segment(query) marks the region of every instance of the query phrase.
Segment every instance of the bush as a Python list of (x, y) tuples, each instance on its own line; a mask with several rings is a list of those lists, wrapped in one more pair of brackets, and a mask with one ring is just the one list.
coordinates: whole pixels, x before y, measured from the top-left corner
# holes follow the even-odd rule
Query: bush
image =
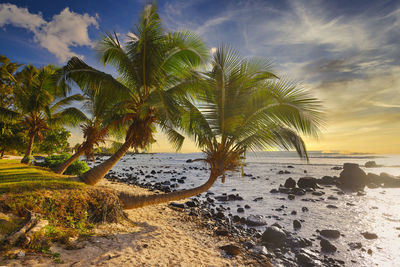
[[(51, 169), (61, 164), (69, 158), (71, 157), (71, 155), (67, 153), (66, 153), (58, 155), (54, 155), (46, 157), (42, 163), (41, 163), (36, 164), (43, 167), (47, 167)], [(70, 175), (80, 175), (89, 170), (90, 169), (88, 165), (84, 161), (76, 160), (68, 167), (64, 173)]]

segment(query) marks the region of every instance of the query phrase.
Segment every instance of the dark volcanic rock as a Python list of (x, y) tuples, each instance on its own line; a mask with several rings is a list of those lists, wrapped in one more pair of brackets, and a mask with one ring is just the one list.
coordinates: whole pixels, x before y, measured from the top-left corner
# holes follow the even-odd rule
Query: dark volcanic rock
[(288, 197), (289, 200), (294, 200), (295, 199), (295, 195), (291, 194), (289, 194)]
[(172, 202), (168, 205), (175, 207), (176, 207), (184, 209), (185, 208), (185, 204), (173, 202)]
[(326, 239), (322, 238), (321, 239), (320, 243), (321, 247), (321, 251), (323, 252), (332, 253), (330, 252), (335, 252), (337, 249), (334, 245), (330, 243), (331, 242)]
[(334, 205), (329, 204), (330, 205), (325, 206), (328, 208), (333, 209), (338, 209), (338, 207)]
[(229, 231), (223, 228), (217, 228), (219, 229), (215, 230), (215, 234), (218, 236), (227, 236), (229, 235)]
[(316, 178), (310, 177), (303, 177), (298, 180), (297, 184), (299, 188), (313, 188), (315, 189), (317, 184), (316, 183)]
[(336, 184), (336, 180), (338, 179), (330, 176), (325, 176), (320, 179), (317, 179), (317, 183), (319, 184), (326, 185), (331, 185)]
[(337, 230), (325, 229), (327, 230), (321, 230), (320, 233), (321, 236), (329, 238), (335, 238), (335, 239), (340, 237), (340, 232)]
[(360, 169), (358, 164), (350, 163), (345, 163), (343, 166), (343, 170), (340, 174), (339, 180), (342, 187), (345, 189), (356, 191), (363, 190), (366, 185), (368, 182), (366, 173), (361, 169)]
[(349, 245), (349, 246), (351, 250), (357, 249), (361, 249), (362, 248), (362, 244), (359, 242), (352, 242), (347, 244)]
[(244, 212), (244, 209), (243, 208), (239, 208), (238, 207), (237, 212), (242, 213)]
[(364, 166), (367, 168), (372, 168), (379, 167), (379, 165), (377, 165), (375, 161), (369, 161), (367, 162), (366, 162)]
[(302, 211), (304, 212), (308, 212), (310, 210), (306, 207), (302, 207)]
[(279, 247), (280, 246), (284, 245), (284, 244), (286, 240), (286, 235), (284, 231), (275, 226), (270, 226), (272, 227), (267, 227), (263, 234), (261, 239), (262, 241), (263, 242), (271, 244)]
[(224, 251), (227, 255), (234, 256), (239, 255), (241, 252), (239, 247), (235, 245), (230, 244), (230, 245), (221, 246), (220, 249)]
[(245, 223), (250, 226), (262, 226), (267, 224), (265, 220), (263, 220), (263, 216), (257, 215), (252, 215), (248, 216)]
[(365, 237), (363, 238), (370, 239), (376, 239), (378, 238), (377, 234), (368, 232), (362, 232), (364, 233), (360, 233)]
[(279, 190), (275, 189), (271, 189), (270, 192), (271, 193), (279, 193)]
[(296, 182), (293, 178), (289, 177), (291, 178), (288, 178), (285, 182), (284, 186), (287, 188), (295, 188), (296, 186)]
[(302, 225), (301, 225), (300, 221), (296, 220), (295, 221), (294, 219), (293, 224), (294, 229), (298, 229), (301, 228)]

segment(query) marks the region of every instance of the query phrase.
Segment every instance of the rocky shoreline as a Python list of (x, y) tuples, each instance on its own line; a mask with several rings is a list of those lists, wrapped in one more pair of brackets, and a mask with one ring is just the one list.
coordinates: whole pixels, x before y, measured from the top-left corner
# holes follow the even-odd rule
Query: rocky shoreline
[[(185, 203), (170, 203), (171, 206), (191, 216), (199, 218), (207, 228), (213, 231), (216, 236), (232, 236), (254, 257), (261, 263), (269, 260), (276, 266), (344, 266), (346, 262), (343, 258), (337, 257), (334, 241), (343, 236), (339, 229), (318, 229), (308, 238), (299, 237), (296, 231), (301, 228), (304, 220), (295, 218), (298, 212), (307, 213), (309, 209), (305, 206), (298, 210), (289, 211), (286, 205), (275, 208), (276, 212), (281, 212), (283, 216), (293, 216), (293, 230), (286, 229), (279, 224), (281, 217), (277, 215), (271, 215), (277, 222), (266, 227), (267, 223), (262, 216), (257, 215), (241, 216), (232, 214), (230, 208), (225, 206), (226, 202), (240, 202), (244, 199), (237, 193), (217, 195), (209, 191), (202, 197), (194, 197)], [(341, 177), (325, 176), (319, 179), (311, 177), (302, 177), (297, 182), (291, 178), (286, 179), (285, 183), (269, 193), (279, 195), (282, 200), (289, 201), (322, 202), (326, 199), (335, 201), (345, 194), (356, 194), (361, 197), (366, 194), (363, 190), (365, 186), (373, 188), (397, 185), (399, 179), (382, 173), (377, 179), (376, 175), (363, 173), (357, 164), (344, 164)], [(106, 178), (112, 181), (124, 182), (154, 191), (169, 192), (176, 190), (179, 184), (183, 184), (187, 181), (183, 173), (176, 170), (160, 169), (148, 169), (145, 165), (123, 169), (123, 174), (111, 171)], [(161, 174), (175, 174), (181, 178), (172, 178), (168, 181), (151, 183), (147, 181), (156, 177)], [(349, 250), (360, 250), (372, 255), (372, 249), (364, 248), (362, 242), (348, 242)], [(241, 251), (238, 247), (231, 245), (220, 248), (229, 256), (234, 256)], [(377, 234), (365, 232), (359, 234), (366, 239), (378, 238)], [(247, 204), (243, 207), (238, 204), (237, 215), (251, 207)], [(208, 168), (188, 165), (187, 169), (194, 168), (200, 171), (207, 171)], [(326, 197), (326, 188), (337, 194)], [(337, 209), (337, 205), (329, 204), (326, 209)], [(287, 174), (288, 170), (282, 170), (276, 174)], [(252, 200), (256, 202), (262, 200), (261, 196)], [(357, 259), (351, 259), (350, 263), (357, 264)], [(142, 182), (137, 176), (142, 176), (146, 179)], [(97, 158), (97, 163), (101, 162), (101, 158)], [(352, 206), (350, 202), (345, 205)], [(251, 174), (244, 174), (251, 177)]]

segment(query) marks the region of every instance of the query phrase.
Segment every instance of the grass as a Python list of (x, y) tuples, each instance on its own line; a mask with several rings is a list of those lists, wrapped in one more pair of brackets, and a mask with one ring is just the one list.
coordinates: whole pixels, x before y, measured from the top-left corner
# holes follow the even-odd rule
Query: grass
[[(24, 248), (49, 254), (49, 249), (52, 242), (59, 242), (68, 245), (72, 237), (86, 237), (92, 235), (95, 224), (105, 222), (117, 222), (123, 215), (118, 199), (112, 191), (97, 187), (88, 186), (80, 182), (74, 181), (70, 177), (56, 174), (45, 168), (38, 167), (21, 164), (16, 160), (0, 160), (0, 228), (4, 230), (0, 234), (1, 250), (8, 250), (4, 237), (19, 229), (23, 224), (29, 211), (48, 221), (48, 225), (39, 232), (35, 234), (33, 239), (28, 244), (22, 242)], [(3, 243), (1, 241), (3, 235)]]

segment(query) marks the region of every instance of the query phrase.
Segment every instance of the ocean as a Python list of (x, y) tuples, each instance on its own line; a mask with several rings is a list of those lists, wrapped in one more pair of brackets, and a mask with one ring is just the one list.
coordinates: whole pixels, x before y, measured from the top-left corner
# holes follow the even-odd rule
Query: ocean
[[(240, 201), (216, 202), (217, 205), (222, 205), (230, 210), (226, 211), (226, 215), (237, 215), (246, 217), (250, 215), (262, 215), (269, 225), (279, 223), (282, 227), (296, 235), (313, 240), (311, 250), (319, 251), (320, 247), (316, 230), (331, 229), (339, 230), (343, 236), (330, 242), (337, 247), (338, 251), (330, 256), (345, 261), (345, 266), (400, 266), (400, 188), (379, 188), (373, 189), (365, 188), (366, 196), (358, 196), (356, 192), (338, 196), (336, 187), (324, 187), (321, 191), (326, 193), (322, 196), (313, 196), (309, 194), (302, 197), (298, 196), (293, 200), (288, 200), (286, 194), (273, 194), (269, 191), (280, 186), (287, 178), (291, 177), (297, 181), (301, 177), (308, 176), (319, 178), (327, 175), (332, 176), (339, 176), (341, 170), (331, 169), (336, 166), (342, 166), (345, 162), (357, 163), (368, 173), (379, 174), (383, 172), (400, 177), (400, 155), (377, 155), (310, 152), (310, 159), (309, 163), (298, 158), (295, 152), (259, 152), (248, 154), (245, 163), (244, 171), (247, 175), (242, 177), (240, 172), (228, 173), (224, 185), (220, 178), (208, 192), (213, 192), (215, 197), (224, 194), (239, 194), (244, 200)], [(208, 178), (207, 165), (201, 162), (186, 163), (188, 159), (203, 158), (201, 153), (184, 154), (176, 153), (161, 153), (159, 154), (143, 154), (127, 155), (120, 160), (113, 170), (122, 177), (134, 175), (142, 182), (153, 184), (159, 182), (170, 181), (174, 178), (186, 177), (185, 184), (175, 183), (178, 190), (197, 186), (205, 182)], [(374, 161), (382, 167), (364, 169), (363, 165), (368, 161)], [(377, 239), (368, 240), (363, 237), (362, 232), (370, 232), (378, 235)], [(293, 229), (293, 219), (301, 220), (302, 227), (298, 230)], [(349, 243), (361, 242), (362, 249), (351, 249)], [(246, 205), (251, 206), (243, 213), (238, 213), (237, 209)], [(144, 178), (153, 170), (157, 171), (152, 177)], [(337, 209), (330, 209), (325, 206), (330, 204), (337, 206)], [(301, 200), (309, 198), (319, 200), (314, 202)], [(261, 234), (266, 226), (256, 228)], [(329, 200), (328, 196), (335, 196), (339, 200)], [(302, 207), (307, 207), (309, 212), (302, 212)], [(281, 170), (291, 172), (284, 174), (278, 174)], [(296, 211), (297, 215), (291, 215), (291, 211)], [(261, 196), (263, 200), (253, 201)], [(207, 193), (202, 193), (203, 199)], [(282, 205), (286, 208), (279, 210)], [(144, 175), (139, 174), (140, 169)]]

